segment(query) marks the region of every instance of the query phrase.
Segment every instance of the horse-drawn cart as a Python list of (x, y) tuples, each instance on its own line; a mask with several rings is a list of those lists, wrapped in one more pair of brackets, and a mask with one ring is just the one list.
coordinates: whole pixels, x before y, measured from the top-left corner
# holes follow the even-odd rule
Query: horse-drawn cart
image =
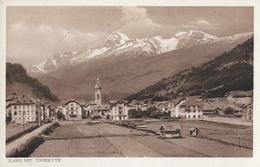
[(163, 138), (180, 138), (181, 136), (181, 130), (179, 129), (167, 129), (167, 130), (162, 126), (160, 129), (160, 137)]

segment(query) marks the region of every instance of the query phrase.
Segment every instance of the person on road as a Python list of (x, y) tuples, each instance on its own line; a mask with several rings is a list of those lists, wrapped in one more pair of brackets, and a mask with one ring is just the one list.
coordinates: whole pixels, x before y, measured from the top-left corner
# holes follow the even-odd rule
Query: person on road
[(160, 128), (161, 136), (162, 138), (165, 133), (165, 129), (163, 125), (162, 124)]

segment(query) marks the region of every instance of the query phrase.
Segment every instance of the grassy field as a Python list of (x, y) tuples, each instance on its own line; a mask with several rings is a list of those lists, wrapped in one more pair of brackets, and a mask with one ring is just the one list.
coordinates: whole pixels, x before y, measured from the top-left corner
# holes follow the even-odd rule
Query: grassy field
[(99, 124), (91, 125), (84, 124), (72, 125), (64, 125), (57, 128), (52, 135), (56, 137), (72, 138), (81, 137), (104, 136), (116, 136), (120, 135), (124, 136), (131, 135), (142, 135), (147, 134), (147, 133), (133, 129), (125, 128), (122, 127), (109, 124), (97, 123)]
[[(252, 156), (252, 149), (243, 148), (233, 145), (217, 141), (209, 140), (205, 138), (190, 137), (188, 133), (189, 128), (194, 127), (199, 127), (203, 134), (205, 133), (214, 137), (217, 133), (223, 141), (223, 136), (232, 141), (231, 136), (236, 134), (235, 132), (238, 127), (231, 126), (198, 121), (184, 121), (182, 125), (184, 138), (172, 139), (161, 139), (156, 135), (142, 131), (106, 123), (100, 123), (92, 125), (88, 125), (83, 122), (63, 124), (54, 131), (50, 136), (52, 138), (47, 140), (34, 151), (31, 155), (33, 157), (110, 157), (203, 157), (207, 156), (220, 157), (248, 157)], [(161, 125), (175, 127), (179, 126), (179, 122), (154, 122), (146, 124), (149, 129), (158, 130)], [(57, 139), (57, 137), (62, 137), (62, 139)], [(232, 130), (233, 133), (227, 133)]]
[(155, 131), (159, 130), (160, 126), (163, 125), (164, 127), (181, 128), (182, 126), (182, 135), (187, 136), (189, 136), (189, 129), (194, 128), (199, 128), (200, 132), (199, 134), (201, 138), (202, 137), (214, 140), (214, 138), (217, 142), (217, 140), (232, 144), (244, 146), (249, 148), (253, 148), (253, 129), (252, 127), (236, 125), (218, 123), (203, 121), (191, 121), (185, 120), (187, 121), (182, 121), (182, 123), (179, 122), (181, 121), (167, 122), (159, 122), (147, 123), (148, 129), (151, 129)]
[(10, 124), (6, 125), (6, 139), (7, 139), (27, 129), (31, 127), (37, 125), (35, 124), (31, 124), (21, 125)]

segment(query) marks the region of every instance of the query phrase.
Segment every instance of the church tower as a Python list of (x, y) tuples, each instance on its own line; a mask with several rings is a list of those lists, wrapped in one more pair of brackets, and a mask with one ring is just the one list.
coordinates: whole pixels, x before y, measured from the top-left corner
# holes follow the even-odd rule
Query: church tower
[(100, 105), (101, 105), (101, 85), (99, 79), (100, 78), (97, 78), (95, 88), (95, 104)]

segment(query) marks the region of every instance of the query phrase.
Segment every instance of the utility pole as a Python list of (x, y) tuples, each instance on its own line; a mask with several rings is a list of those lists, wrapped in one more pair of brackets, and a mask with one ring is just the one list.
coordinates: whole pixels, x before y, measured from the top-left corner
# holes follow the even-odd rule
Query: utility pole
[(24, 119), (25, 111), (23, 109), (22, 114), (22, 118), (23, 124), (22, 122), (23, 129), (25, 129), (25, 125), (24, 127), (25, 122)]
[(239, 147), (241, 150), (241, 138), (240, 133), (238, 139), (239, 139), (238, 143), (239, 141)]
[(36, 102), (36, 110), (38, 114), (38, 125), (41, 126), (41, 112), (40, 103), (40, 99), (37, 99)]
[(180, 129), (182, 129), (182, 116), (180, 116)]
[(180, 135), (181, 137), (182, 125), (182, 116), (180, 114)]

